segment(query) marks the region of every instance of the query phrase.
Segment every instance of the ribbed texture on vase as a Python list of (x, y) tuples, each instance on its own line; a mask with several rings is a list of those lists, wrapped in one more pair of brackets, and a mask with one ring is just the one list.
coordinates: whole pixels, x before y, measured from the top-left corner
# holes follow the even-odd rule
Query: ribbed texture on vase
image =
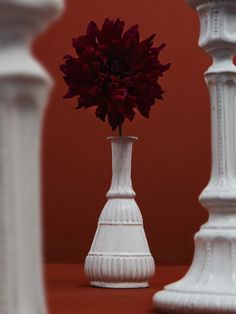
[(236, 298), (231, 295), (203, 294), (186, 293), (180, 291), (176, 292), (172, 291), (161, 291), (156, 294), (153, 299), (156, 309), (162, 313), (177, 314), (221, 314), (225, 313), (230, 314), (236, 314)]
[(100, 225), (102, 223), (139, 223), (137, 224), (143, 223), (143, 220), (139, 209), (137, 204), (134, 199), (110, 199), (106, 204), (101, 214), (99, 221)]
[(110, 256), (88, 255), (85, 262), (85, 271), (88, 277), (92, 281), (100, 281), (113, 283), (136, 282), (146, 282), (154, 275), (155, 269), (154, 261), (151, 255), (143, 256)]

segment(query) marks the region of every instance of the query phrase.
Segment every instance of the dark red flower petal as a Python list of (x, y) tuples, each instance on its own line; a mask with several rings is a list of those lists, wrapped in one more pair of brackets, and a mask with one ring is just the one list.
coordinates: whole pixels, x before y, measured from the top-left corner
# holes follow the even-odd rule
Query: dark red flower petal
[(87, 36), (91, 38), (91, 39), (95, 39), (98, 35), (99, 37), (100, 32), (98, 28), (96, 23), (93, 21), (91, 21), (88, 26), (87, 29)]
[(149, 103), (146, 103), (144, 99), (143, 101), (140, 101), (138, 105), (138, 109), (142, 116), (147, 117), (145, 118), (149, 118), (149, 115), (151, 107), (153, 104), (153, 102)]
[(140, 42), (140, 49), (145, 50), (151, 50), (155, 48), (149, 49), (152, 47), (153, 43), (153, 39), (155, 38), (156, 34), (152, 34), (151, 36), (144, 40)]
[(109, 20), (110, 19), (105, 19), (105, 20), (102, 27), (101, 34), (101, 42), (103, 43), (107, 43), (111, 42), (114, 37), (113, 31), (114, 25), (113, 21)]
[(102, 121), (106, 121), (105, 120), (107, 113), (107, 107), (106, 103), (99, 105), (96, 110), (95, 112), (96, 116), (100, 118)]
[(125, 109), (123, 113), (124, 117), (130, 120), (131, 121), (133, 120), (135, 115), (135, 111), (133, 109), (132, 105), (130, 105), (127, 101), (125, 104)]
[(130, 47), (132, 44), (140, 42), (139, 41), (139, 29), (138, 25), (133, 25), (135, 26), (130, 27), (123, 35), (122, 39), (126, 47)]
[(124, 102), (126, 97), (128, 93), (127, 89), (123, 88), (118, 88), (114, 89), (114, 83), (112, 86), (113, 88), (110, 93), (110, 97), (109, 97), (111, 102), (113, 103), (114, 102)]
[(115, 22), (113, 28), (114, 34), (114, 38), (117, 39), (121, 39), (121, 37), (123, 32), (124, 26), (124, 22), (122, 21), (118, 18)]
[(124, 120), (124, 116), (123, 118), (122, 114), (115, 112), (108, 112), (108, 119), (109, 123), (111, 126), (113, 131), (118, 127), (123, 124)]

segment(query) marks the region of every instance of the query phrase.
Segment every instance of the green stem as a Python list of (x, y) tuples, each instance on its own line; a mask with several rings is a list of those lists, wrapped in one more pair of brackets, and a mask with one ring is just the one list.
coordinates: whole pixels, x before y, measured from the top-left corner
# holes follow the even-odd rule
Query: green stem
[(119, 135), (121, 138), (122, 134), (122, 125), (119, 125)]

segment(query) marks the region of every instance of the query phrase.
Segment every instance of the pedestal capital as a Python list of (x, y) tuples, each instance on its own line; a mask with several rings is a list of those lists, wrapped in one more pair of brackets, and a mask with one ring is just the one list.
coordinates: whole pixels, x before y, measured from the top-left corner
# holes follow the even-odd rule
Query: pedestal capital
[(199, 15), (200, 21), (200, 31), (199, 46), (205, 50), (213, 55), (216, 53), (222, 53), (231, 55), (235, 54), (236, 50), (235, 44), (236, 44), (236, 0), (187, 0), (187, 3), (192, 7), (197, 10)]

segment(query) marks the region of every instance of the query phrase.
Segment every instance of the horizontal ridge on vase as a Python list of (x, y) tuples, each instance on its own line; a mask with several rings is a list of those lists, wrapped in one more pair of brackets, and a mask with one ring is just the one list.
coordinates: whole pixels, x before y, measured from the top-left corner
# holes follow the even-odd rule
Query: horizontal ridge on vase
[(126, 136), (108, 137), (112, 145), (112, 180), (110, 188), (107, 194), (108, 201), (105, 205), (99, 218), (97, 230), (89, 253), (85, 262), (85, 272), (92, 286), (108, 288), (140, 288), (148, 286), (148, 280), (154, 275), (155, 269), (154, 261), (149, 249), (144, 229), (142, 216), (139, 208), (135, 200), (135, 193), (132, 186), (131, 175), (131, 160), (133, 143), (138, 139), (136, 137)]

